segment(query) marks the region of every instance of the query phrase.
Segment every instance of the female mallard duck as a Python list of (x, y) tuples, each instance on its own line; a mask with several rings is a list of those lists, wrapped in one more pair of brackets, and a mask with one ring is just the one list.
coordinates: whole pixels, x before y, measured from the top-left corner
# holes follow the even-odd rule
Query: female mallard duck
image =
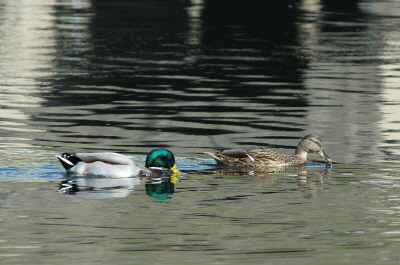
[(326, 153), (322, 150), (322, 142), (320, 138), (312, 133), (302, 138), (297, 147), (294, 155), (291, 156), (279, 154), (269, 149), (265, 148), (234, 149), (233, 149), (215, 153), (206, 153), (215, 159), (218, 164), (228, 166), (256, 168), (271, 167), (286, 166), (294, 166), (303, 164), (307, 162), (307, 153), (315, 153), (322, 157), (325, 161), (331, 162), (331, 160)]
[(167, 168), (171, 170), (173, 174), (179, 175), (180, 172), (176, 166), (174, 156), (171, 151), (164, 149), (154, 149), (147, 155), (145, 167), (124, 155), (116, 153), (63, 153), (61, 156), (57, 156), (61, 163), (68, 173), (82, 175), (96, 175), (113, 178), (140, 177), (155, 177), (162, 174), (162, 168)]

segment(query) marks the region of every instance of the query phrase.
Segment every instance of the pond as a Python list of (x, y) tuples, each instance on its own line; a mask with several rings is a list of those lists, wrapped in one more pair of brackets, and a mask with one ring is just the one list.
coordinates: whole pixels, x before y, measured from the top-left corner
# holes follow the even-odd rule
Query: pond
[[(399, 3), (392, 1), (355, 0), (349, 1), (308, 0), (274, 1), (209, 1), (205, 0), (177, 1), (55, 1), (5, 1), (0, 4), (0, 107), (0, 230), (0, 257), (4, 264), (171, 264), (323, 264), (395, 264), (399, 262), (400, 230), (400, 118), (400, 91), (397, 86), (400, 75), (400, 53)], [(67, 177), (56, 156), (63, 152), (116, 152), (124, 154), (143, 164), (149, 150), (160, 147), (170, 149), (175, 155), (181, 175), (175, 178), (165, 177), (149, 182), (135, 178), (120, 179)], [(228, 148), (267, 147), (284, 154), (292, 154), (301, 138), (310, 132), (320, 136), (325, 150), (334, 161), (332, 168), (327, 167), (316, 154), (310, 154), (308, 165), (300, 170), (282, 170), (265, 172), (230, 170), (217, 167), (214, 160), (204, 153)]]

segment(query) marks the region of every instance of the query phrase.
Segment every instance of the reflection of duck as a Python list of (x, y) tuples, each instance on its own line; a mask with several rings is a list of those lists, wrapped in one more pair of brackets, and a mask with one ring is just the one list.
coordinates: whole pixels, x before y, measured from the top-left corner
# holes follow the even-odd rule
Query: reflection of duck
[(320, 138), (312, 133), (302, 138), (297, 147), (294, 156), (289, 156), (280, 154), (267, 148), (234, 149), (224, 151), (216, 153), (206, 153), (214, 158), (218, 164), (228, 166), (256, 168), (271, 167), (288, 166), (294, 166), (303, 164), (307, 162), (307, 153), (315, 153), (322, 157), (325, 161), (331, 162), (331, 160), (322, 149), (322, 142)]
[(239, 175), (256, 176), (279, 175), (296, 175), (300, 174), (305, 171), (306, 171), (306, 165), (299, 165), (299, 166), (277, 167), (254, 168), (236, 167), (224, 167), (213, 169), (214, 174), (221, 175)]
[(176, 174), (171, 174), (173, 175), (167, 178), (163, 178), (157, 183), (153, 181), (147, 182), (146, 181), (145, 187), (147, 195), (159, 199), (171, 199), (170, 195), (174, 194), (175, 188), (175, 183), (176, 183), (178, 179)]
[(135, 186), (145, 184), (146, 193), (150, 196), (160, 199), (169, 199), (174, 192), (176, 183), (178, 179), (177, 173), (170, 176), (135, 178), (112, 178), (90, 177), (69, 177), (61, 182), (59, 186), (58, 192), (82, 196), (89, 198), (99, 199), (106, 198), (119, 198), (128, 196), (133, 190)]
[(141, 180), (138, 178), (110, 178), (88, 177), (81, 177), (75, 178), (68, 178), (62, 181), (59, 187), (58, 192), (63, 193), (82, 196), (89, 198), (99, 199), (104, 198), (120, 198), (128, 196), (134, 188), (135, 186), (140, 184)]
[(162, 168), (168, 168), (175, 174), (179, 174), (180, 172), (176, 166), (174, 156), (171, 151), (164, 149), (154, 149), (147, 155), (145, 167), (137, 163), (125, 155), (114, 153), (81, 153), (77, 154), (73, 153), (64, 153), (60, 156), (57, 156), (63, 166), (67, 171), (67, 173), (82, 175), (96, 175), (113, 178), (122, 178), (138, 176), (139, 177), (152, 177), (162, 175)]

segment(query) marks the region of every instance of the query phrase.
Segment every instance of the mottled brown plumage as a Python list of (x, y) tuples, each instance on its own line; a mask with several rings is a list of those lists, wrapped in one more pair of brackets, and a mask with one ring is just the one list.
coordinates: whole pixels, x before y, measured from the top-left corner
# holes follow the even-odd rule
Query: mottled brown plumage
[(206, 153), (215, 159), (218, 164), (228, 166), (254, 168), (275, 167), (282, 166), (294, 166), (304, 164), (307, 162), (307, 153), (315, 153), (322, 157), (325, 161), (331, 162), (331, 159), (326, 155), (322, 149), (322, 142), (320, 138), (312, 133), (302, 138), (297, 147), (294, 155), (291, 156), (280, 154), (270, 149), (266, 148), (233, 149), (215, 153)]

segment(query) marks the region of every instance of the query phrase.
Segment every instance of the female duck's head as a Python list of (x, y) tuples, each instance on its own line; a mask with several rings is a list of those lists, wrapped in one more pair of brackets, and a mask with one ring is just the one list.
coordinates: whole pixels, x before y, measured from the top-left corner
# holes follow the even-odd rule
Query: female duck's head
[(327, 154), (323, 151), (322, 146), (322, 140), (317, 135), (313, 134), (309, 134), (309, 135), (304, 136), (299, 143), (297, 148), (296, 151), (296, 155), (302, 157), (306, 160), (307, 153), (315, 153), (322, 157), (325, 160), (329, 162), (333, 162), (332, 161)]
[(176, 165), (174, 156), (172, 152), (166, 149), (153, 149), (147, 156), (145, 165), (147, 168), (152, 167), (159, 167), (166, 168), (170, 169), (173, 173), (179, 174), (180, 172)]

